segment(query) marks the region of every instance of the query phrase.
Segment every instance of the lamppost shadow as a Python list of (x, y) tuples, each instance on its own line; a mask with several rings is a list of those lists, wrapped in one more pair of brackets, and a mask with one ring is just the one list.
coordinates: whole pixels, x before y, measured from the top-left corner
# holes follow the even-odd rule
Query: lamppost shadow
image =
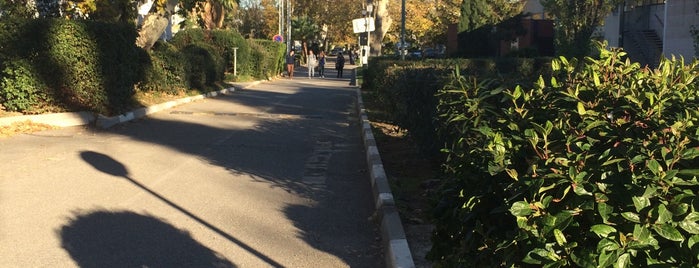
[(269, 257), (246, 244), (220, 229), (197, 216), (180, 206), (171, 201), (130, 177), (128, 170), (123, 164), (107, 155), (98, 152), (90, 151), (83, 151), (79, 153), (83, 160), (101, 172), (115, 176), (124, 178), (134, 185), (147, 192), (158, 199), (184, 214), (195, 221), (224, 238), (259, 258), (261, 260), (274, 267), (282, 267), (284, 266)]
[(233, 268), (237, 266), (215, 252), (193, 239), (189, 233), (151, 215), (144, 215), (128, 211), (114, 211), (99, 210), (87, 212), (75, 212), (69, 222), (57, 231), (61, 239), (61, 245), (70, 255), (79, 267), (206, 267)]

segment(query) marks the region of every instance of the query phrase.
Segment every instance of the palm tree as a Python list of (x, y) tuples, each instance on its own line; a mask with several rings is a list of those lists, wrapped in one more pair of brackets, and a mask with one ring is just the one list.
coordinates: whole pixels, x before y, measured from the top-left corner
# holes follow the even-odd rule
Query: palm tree
[(292, 31), (292, 37), (302, 40), (303, 50), (303, 56), (305, 60), (308, 50), (307, 45), (308, 41), (310, 41), (314, 38), (319, 34), (321, 30), (319, 26), (312, 21), (310, 17), (306, 16), (301, 16), (291, 21)]

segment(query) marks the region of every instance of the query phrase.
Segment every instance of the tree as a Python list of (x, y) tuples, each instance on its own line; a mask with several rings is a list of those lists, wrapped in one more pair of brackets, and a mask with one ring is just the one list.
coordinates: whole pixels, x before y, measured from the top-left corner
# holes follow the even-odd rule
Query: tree
[(569, 57), (576, 57), (578, 58), (586, 56), (590, 53), (592, 45), (591, 41), (591, 37), (595, 29), (603, 23), (604, 18), (610, 14), (613, 8), (624, 1), (622, 0), (541, 0), (541, 3), (544, 7), (547, 13), (551, 14), (555, 19), (555, 43), (557, 54)]
[(522, 11), (523, 5), (526, 1), (498, 0), (464, 0), (461, 6), (461, 14), (458, 28), (459, 32), (475, 30), (485, 25), (493, 25), (518, 14)]

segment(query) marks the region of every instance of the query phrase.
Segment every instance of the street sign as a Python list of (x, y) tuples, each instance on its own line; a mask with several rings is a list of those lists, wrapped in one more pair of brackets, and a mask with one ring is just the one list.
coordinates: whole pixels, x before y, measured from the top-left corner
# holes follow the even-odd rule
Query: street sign
[(367, 27), (369, 32), (374, 31), (375, 29), (374, 18), (372, 17), (369, 17), (365, 18), (361, 18), (352, 20), (354, 33), (358, 33), (367, 32)]
[(283, 37), (280, 35), (278, 34), (273, 37), (273, 41), (277, 42), (281, 42), (279, 43), (283, 42)]

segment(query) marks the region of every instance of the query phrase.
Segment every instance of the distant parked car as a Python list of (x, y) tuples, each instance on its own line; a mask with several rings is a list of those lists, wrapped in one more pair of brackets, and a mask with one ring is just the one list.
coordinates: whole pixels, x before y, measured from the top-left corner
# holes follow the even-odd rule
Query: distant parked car
[(430, 58), (434, 59), (438, 58), (442, 58), (444, 57), (444, 53), (436, 49), (432, 48), (428, 48), (426, 49), (425, 50), (425, 58)]
[(330, 51), (330, 55), (334, 55), (333, 56), (338, 54), (341, 53), (345, 54), (344, 52), (344, 48), (340, 47), (336, 47), (334, 48)]

